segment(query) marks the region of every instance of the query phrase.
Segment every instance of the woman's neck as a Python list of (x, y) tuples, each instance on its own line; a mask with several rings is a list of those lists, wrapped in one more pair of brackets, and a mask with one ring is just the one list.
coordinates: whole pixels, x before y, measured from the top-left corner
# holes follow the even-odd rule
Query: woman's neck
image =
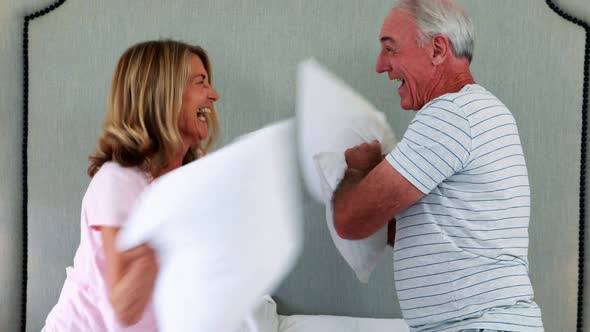
[(184, 157), (188, 151), (188, 149), (181, 154), (178, 154), (169, 159), (169, 160), (166, 167), (161, 170), (160, 170), (158, 174), (154, 176), (154, 179), (159, 177), (182, 166), (183, 164)]

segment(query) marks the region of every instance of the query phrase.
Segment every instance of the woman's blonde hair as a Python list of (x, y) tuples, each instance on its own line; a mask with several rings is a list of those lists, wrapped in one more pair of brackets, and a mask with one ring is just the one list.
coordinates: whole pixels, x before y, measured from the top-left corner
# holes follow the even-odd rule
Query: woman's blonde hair
[[(178, 128), (178, 120), (181, 107), (183, 91), (190, 75), (190, 57), (195, 54), (202, 61), (211, 82), (211, 66), (207, 54), (201, 47), (170, 40), (142, 42), (126, 50), (117, 63), (112, 80), (108, 102), (108, 110), (96, 151), (89, 158), (88, 174), (91, 178), (106, 161), (114, 161), (125, 167), (136, 166), (155, 177), (167, 166), (170, 158), (183, 148), (183, 140)], [(184, 165), (207, 153), (219, 136), (219, 125), (214, 108), (206, 115), (210, 135), (197, 146), (191, 146), (183, 160)]]

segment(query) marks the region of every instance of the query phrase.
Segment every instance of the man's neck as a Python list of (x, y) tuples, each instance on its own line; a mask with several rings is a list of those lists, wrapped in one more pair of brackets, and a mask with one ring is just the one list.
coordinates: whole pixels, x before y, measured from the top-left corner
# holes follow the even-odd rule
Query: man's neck
[(430, 100), (434, 99), (448, 93), (454, 93), (458, 92), (466, 85), (476, 83), (469, 69), (468, 63), (457, 63), (444, 69), (439, 75), (439, 79), (436, 83), (430, 95)]

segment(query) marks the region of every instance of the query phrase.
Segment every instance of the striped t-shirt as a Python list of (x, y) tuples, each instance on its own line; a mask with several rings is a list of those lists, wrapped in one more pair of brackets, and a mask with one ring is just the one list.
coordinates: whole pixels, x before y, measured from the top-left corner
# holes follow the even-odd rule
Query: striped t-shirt
[(492, 329), (512, 331), (543, 331), (540, 309), (533, 300), (534, 295), (528, 274), (528, 229), (530, 213), (530, 193), (527, 170), (516, 124), (512, 114), (500, 100), (479, 85), (467, 85), (459, 92), (444, 95), (431, 101), (418, 112), (395, 150), (386, 157), (390, 164), (426, 196), (398, 215), (394, 257), (395, 283), (403, 315), (413, 331), (459, 331), (465, 329)]

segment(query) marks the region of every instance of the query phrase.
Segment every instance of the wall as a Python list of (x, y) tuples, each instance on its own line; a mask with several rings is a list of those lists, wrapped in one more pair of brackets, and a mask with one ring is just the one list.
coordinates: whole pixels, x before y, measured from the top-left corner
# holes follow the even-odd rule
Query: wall
[[(386, 76), (374, 74), (374, 60), (379, 48), (377, 36), (391, 1), (373, 0), (371, 6), (355, 1), (199, 1), (143, 1), (139, 10), (129, 2), (68, 0), (60, 9), (32, 22), (30, 29), (30, 195), (29, 214), (30, 218), (28, 330), (38, 331), (57, 296), (79, 240), (79, 205), (88, 180), (85, 175), (86, 157), (93, 148), (102, 122), (110, 78), (116, 59), (130, 43), (149, 38), (171, 37), (202, 44), (210, 53), (214, 68), (214, 83), (221, 96), (218, 106), (224, 134), (221, 146), (237, 136), (294, 113), (296, 63), (310, 56), (314, 56), (385, 112), (398, 136), (402, 135), (412, 115), (399, 109), (399, 100)], [(532, 193), (532, 208), (530, 252), (531, 276), (548, 331), (573, 331), (576, 305), (578, 193), (581, 89), (584, 31), (556, 16), (542, 1), (526, 0), (462, 1), (475, 20), (478, 35), (473, 69), (477, 81), (495, 93), (511, 108), (518, 122), (529, 169)], [(21, 201), (20, 181), (21, 157), (21, 27), (24, 14), (48, 5), (50, 1), (0, 1), (0, 106), (0, 132), (3, 150), (0, 167), (0, 265), (0, 307), (0, 327), (2, 331), (17, 331), (20, 281)], [(306, 198), (305, 248), (302, 258), (275, 295), (281, 313), (315, 313), (381, 317), (400, 317), (393, 284), (391, 254), (384, 258), (368, 285), (360, 285), (333, 247), (323, 221), (323, 207)], [(559, 3), (570, 6), (590, 18), (590, 7), (585, 0), (563, 0)]]

